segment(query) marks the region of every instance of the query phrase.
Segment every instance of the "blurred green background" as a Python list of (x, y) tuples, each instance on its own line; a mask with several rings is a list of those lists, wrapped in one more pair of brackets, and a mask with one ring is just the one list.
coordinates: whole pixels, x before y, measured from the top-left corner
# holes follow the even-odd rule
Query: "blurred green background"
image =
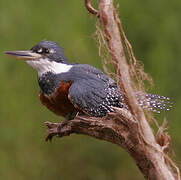
[[(44, 125), (44, 121), (51, 121), (56, 122), (62, 119), (56, 116), (40, 104), (38, 97), (39, 88), (37, 83), (36, 72), (24, 62), (17, 61), (4, 55), (2, 51), (9, 50), (18, 50), (29, 49), (35, 44), (44, 39), (58, 42), (64, 49), (66, 55), (70, 61), (91, 64), (101, 69), (101, 62), (93, 35), (95, 31), (95, 18), (90, 16), (84, 6), (84, 0), (53, 0), (49, 1), (35, 0), (0, 0), (0, 83), (1, 81), (0, 95), (0, 179), (5, 180), (23, 180), (38, 179), (46, 180), (50, 179), (59, 180), (139, 180), (144, 179), (132, 160), (124, 150), (115, 145), (88, 137), (79, 135), (71, 135), (60, 140), (55, 138), (51, 144), (44, 141), (46, 129)], [(155, 86), (152, 92), (170, 97), (175, 102), (172, 111), (156, 116), (160, 124), (165, 116), (168, 120), (168, 130), (172, 138), (172, 146), (176, 155), (172, 154), (173, 159), (179, 164), (181, 163), (181, 139), (180, 135), (181, 129), (181, 122), (180, 118), (181, 114), (181, 84), (180, 80), (181, 70), (181, 0), (154, 0), (150, 1), (136, 0), (125, 0), (120, 2), (119, 12), (128, 38), (132, 44), (137, 58), (143, 61), (146, 70), (154, 79)]]

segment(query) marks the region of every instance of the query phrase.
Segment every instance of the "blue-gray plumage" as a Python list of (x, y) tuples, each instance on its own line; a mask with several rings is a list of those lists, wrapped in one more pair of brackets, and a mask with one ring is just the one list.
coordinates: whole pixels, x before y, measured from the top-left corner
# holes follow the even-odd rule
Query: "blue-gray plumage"
[[(71, 120), (75, 116), (77, 112), (85, 113), (91, 116), (97, 117), (101, 117), (105, 116), (108, 112), (112, 112), (114, 111), (113, 107), (124, 108), (129, 109), (124, 99), (124, 96), (117, 85), (116, 85), (115, 81), (106, 75), (101, 71), (87, 64), (70, 64), (67, 60), (63, 53), (62, 49), (57, 43), (50, 41), (41, 41), (40, 43), (32, 47), (30, 51), (11, 51), (6, 54), (27, 60), (27, 63), (38, 71), (38, 82), (41, 90), (40, 97), (41, 102), (52, 111), (57, 114), (65, 117)], [(168, 110), (169, 106), (169, 99), (165, 97), (151, 94), (145, 94), (140, 92), (136, 92), (135, 95), (137, 98), (139, 105), (145, 109), (159, 112), (157, 111), (160, 109)]]

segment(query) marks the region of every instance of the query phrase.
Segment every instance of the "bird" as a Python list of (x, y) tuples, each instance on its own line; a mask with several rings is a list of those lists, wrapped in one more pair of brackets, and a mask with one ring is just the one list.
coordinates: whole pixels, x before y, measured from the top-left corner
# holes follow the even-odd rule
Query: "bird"
[[(54, 113), (65, 118), (66, 120), (70, 120), (74, 119), (77, 114), (82, 114), (87, 115), (93, 117), (102, 117), (106, 116), (109, 112), (114, 112), (114, 108), (124, 108), (128, 110), (130, 109), (126, 103), (125, 98), (123, 93), (114, 80), (100, 70), (88, 64), (70, 63), (68, 61), (64, 54), (63, 50), (56, 42), (44, 40), (33, 46), (30, 50), (22, 51), (6, 51), (5, 54), (9, 55), (17, 59), (24, 60), (32, 67), (37, 70), (38, 76), (38, 82), (40, 89), (39, 97), (42, 104)], [(160, 112), (160, 110), (169, 110), (170, 106), (170, 101), (168, 97), (158, 95), (149, 93), (144, 93), (136, 92), (135, 95), (139, 105), (144, 109), (155, 112)]]

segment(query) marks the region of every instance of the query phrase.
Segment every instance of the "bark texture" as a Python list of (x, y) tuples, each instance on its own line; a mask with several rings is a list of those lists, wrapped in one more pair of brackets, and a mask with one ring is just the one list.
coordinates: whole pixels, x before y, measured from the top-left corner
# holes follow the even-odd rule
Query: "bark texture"
[(134, 160), (146, 179), (155, 180), (171, 180), (180, 179), (179, 169), (173, 164), (167, 154), (170, 140), (169, 136), (160, 131), (156, 139), (143, 112), (143, 111), (138, 104), (134, 94), (134, 90), (132, 87), (132, 82), (129, 71), (129, 66), (124, 52), (123, 41), (120, 35), (120, 21), (113, 5), (113, 0), (99, 0), (98, 6), (100, 10), (95, 10), (91, 5), (89, 0), (85, 0), (85, 5), (87, 10), (98, 18), (104, 30), (104, 34), (109, 53), (111, 54), (111, 60), (114, 65), (118, 80), (118, 84), (126, 97), (126, 101), (129, 107), (130, 111), (122, 109), (115, 108), (115, 112), (109, 114), (103, 118), (95, 118), (84, 116), (76, 116), (76, 118), (70, 121), (65, 121), (61, 123), (56, 123), (46, 122), (48, 129), (48, 134), (45, 140), (51, 140), (54, 135), (60, 137), (67, 136), (73, 133), (87, 135), (116, 144), (125, 149)]

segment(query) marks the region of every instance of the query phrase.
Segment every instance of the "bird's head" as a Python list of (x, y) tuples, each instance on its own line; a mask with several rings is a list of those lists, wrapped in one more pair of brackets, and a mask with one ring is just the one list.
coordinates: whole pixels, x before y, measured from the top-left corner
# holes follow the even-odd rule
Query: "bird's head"
[(64, 56), (62, 48), (56, 43), (51, 41), (41, 41), (41, 42), (34, 46), (29, 50), (25, 51), (6, 51), (5, 54), (7, 54), (17, 59), (23, 60), (27, 61), (28, 64), (37, 70), (39, 75), (41, 75), (49, 71), (58, 74), (58, 73), (67, 72), (71, 67), (71, 65), (69, 65), (65, 56)]

